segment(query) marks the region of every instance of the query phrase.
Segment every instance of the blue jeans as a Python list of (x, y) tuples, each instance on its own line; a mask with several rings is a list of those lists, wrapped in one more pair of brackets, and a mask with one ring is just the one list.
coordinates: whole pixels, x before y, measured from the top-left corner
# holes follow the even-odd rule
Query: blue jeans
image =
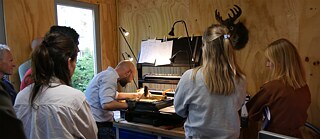
[(98, 127), (98, 139), (116, 139), (116, 138), (115, 131), (114, 133), (113, 127)]

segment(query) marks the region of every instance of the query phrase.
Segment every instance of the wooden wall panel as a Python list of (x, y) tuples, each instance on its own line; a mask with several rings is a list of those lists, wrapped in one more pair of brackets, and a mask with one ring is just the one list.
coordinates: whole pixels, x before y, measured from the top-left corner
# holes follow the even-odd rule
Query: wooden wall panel
[[(43, 36), (48, 31), (51, 26), (55, 24), (55, 19), (54, 0), (4, 0), (3, 3), (5, 19), (5, 25), (6, 31), (7, 43), (12, 50), (16, 64), (16, 68), (13, 74), (10, 78), (11, 81), (15, 87), (16, 90), (19, 90), (20, 82), (18, 74), (18, 66), (22, 63), (28, 59), (31, 52), (31, 46), (30, 48), (31, 41), (35, 38)], [(101, 53), (101, 57), (102, 69), (105, 69), (109, 66), (114, 66), (118, 63), (117, 24), (117, 19), (116, 0), (76, 0), (79, 1), (99, 5), (100, 29), (100, 38), (101, 50), (96, 50)]]
[(316, 0), (309, 0), (302, 3), (301, 8), (299, 24), (299, 37), (297, 41), (298, 48), (303, 60), (307, 75), (307, 78), (311, 93), (312, 103), (309, 109), (309, 116), (308, 120), (319, 127), (320, 127), (320, 34), (319, 36), (320, 28), (318, 27), (320, 24), (320, 1)]
[[(308, 82), (312, 96), (312, 104), (309, 110), (309, 121), (320, 127), (320, 121), (319, 117), (320, 113), (320, 86), (319, 54), (320, 46), (320, 29), (316, 26), (320, 24), (319, 10), (320, 6), (320, 1), (316, 0), (303, 1), (299, 0), (263, 0), (259, 1), (255, 0), (228, 0), (224, 1), (218, 0), (126, 0), (119, 0), (118, 12), (119, 26), (123, 27), (131, 33), (127, 38), (129, 42), (132, 46), (135, 54), (137, 55), (140, 49), (140, 41), (150, 38), (163, 38), (170, 30), (174, 22), (181, 19), (186, 21), (189, 32), (189, 34), (202, 35), (203, 31), (210, 25), (216, 22), (214, 18), (214, 12), (217, 8), (225, 19), (228, 11), (235, 3), (242, 8), (243, 12), (239, 20), (245, 24), (249, 30), (249, 42), (245, 48), (236, 52), (239, 65), (247, 75), (248, 85), (247, 91), (251, 95), (255, 95), (259, 88), (266, 80), (268, 74), (265, 65), (265, 60), (263, 51), (266, 46), (273, 41), (280, 38), (287, 38), (298, 48), (304, 63), (306, 69)], [(175, 25), (175, 34), (178, 36), (186, 36), (183, 25)], [(130, 52), (121, 36), (119, 36), (119, 46), (120, 52)], [(307, 56), (309, 58), (309, 62), (304, 61)], [(128, 87), (128, 91), (136, 89)], [(158, 72), (156, 69), (152, 71)], [(159, 71), (164, 73), (167, 71)]]
[(265, 81), (267, 77), (267, 72), (265, 66), (265, 61), (264, 57), (263, 50), (269, 43), (277, 39), (282, 38), (286, 38), (292, 41), (295, 45), (298, 41), (299, 33), (298, 35), (299, 27), (299, 16), (300, 8), (299, 6), (301, 2), (297, 0), (292, 1), (286, 0), (279, 2), (275, 0), (267, 1), (257, 1), (247, 0), (241, 3), (241, 7), (243, 7), (244, 13), (242, 17), (243, 21), (249, 30), (249, 40), (248, 44), (245, 49), (239, 51), (238, 55), (239, 63), (240, 67), (244, 70), (247, 75), (248, 83), (248, 93), (253, 96), (259, 88)]
[[(319, 11), (320, 5), (320, 1), (316, 0), (301, 1), (299, 0), (284, 0), (280, 1), (274, 0), (263, 0), (259, 1), (253, 0), (146, 0), (77, 0), (84, 2), (98, 4), (100, 13), (100, 31), (102, 63), (102, 70), (109, 66), (115, 66), (119, 60), (122, 52), (130, 52), (118, 30), (118, 25), (123, 27), (131, 33), (127, 38), (132, 47), (136, 57), (140, 49), (140, 41), (150, 38), (162, 38), (167, 35), (171, 28), (173, 23), (178, 20), (185, 20), (190, 34), (199, 35), (210, 25), (216, 22), (214, 18), (214, 12), (217, 8), (225, 18), (233, 4), (237, 4), (243, 9), (243, 14), (239, 19), (250, 29), (249, 42), (245, 48), (237, 52), (237, 59), (241, 68), (243, 69), (247, 76), (248, 82), (248, 93), (254, 95), (265, 80), (267, 75), (265, 69), (264, 62), (263, 49), (273, 40), (284, 37), (292, 41), (298, 49), (303, 59), (307, 74), (308, 82), (312, 95), (312, 104), (309, 110), (309, 121), (320, 127), (320, 97), (319, 92), (320, 74), (319, 65), (320, 57), (318, 53), (320, 49), (320, 29), (317, 27), (320, 23), (320, 16)], [(33, 38), (41, 36), (55, 23), (54, 10), (54, 0), (3, 0), (5, 20), (7, 43), (12, 50), (17, 66), (27, 60), (31, 51), (30, 44)], [(18, 67), (10, 78), (17, 90), (20, 83), (18, 76)], [(182, 24), (175, 25), (175, 34), (178, 36), (187, 36)], [(131, 86), (126, 89), (133, 92), (135, 88)], [(310, 61), (304, 61), (307, 56)], [(156, 71), (159, 72), (167, 72), (165, 71)]]
[(107, 69), (108, 65), (109, 66), (115, 67), (119, 61), (118, 56), (119, 56), (118, 52), (118, 48), (117, 23), (117, 9), (116, 0), (101, 0), (99, 4), (100, 24), (100, 33), (101, 53), (101, 64), (102, 70)]
[(10, 78), (10, 80), (14, 85), (16, 90), (19, 90), (20, 82), (18, 73), (18, 69), (19, 65), (28, 59), (32, 50), (31, 47), (31, 43), (34, 38), (37, 38), (42, 36), (48, 31), (50, 26), (54, 24), (55, 17), (54, 10), (54, 0), (3, 0), (4, 16), (5, 20), (6, 40), (8, 46), (10, 47), (13, 54), (15, 63), (16, 63), (16, 67), (13, 74)]

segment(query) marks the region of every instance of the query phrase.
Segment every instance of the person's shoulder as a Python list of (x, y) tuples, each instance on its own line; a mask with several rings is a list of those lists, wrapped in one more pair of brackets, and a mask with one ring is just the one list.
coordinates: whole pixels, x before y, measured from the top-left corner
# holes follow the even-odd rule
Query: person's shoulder
[(183, 75), (187, 75), (192, 74), (192, 73), (194, 69), (189, 69), (183, 73)]
[(116, 70), (111, 67), (108, 67), (106, 70), (102, 71), (95, 76), (96, 80), (104, 80), (108, 81), (111, 80), (115, 80), (119, 77), (117, 72), (116, 71)]
[(62, 85), (60, 86), (64, 88), (61, 89), (66, 90), (64, 91), (68, 93), (66, 94), (74, 95), (83, 94), (83, 92), (82, 91), (67, 85)]
[(246, 76), (241, 74), (237, 75), (236, 75), (234, 79), (239, 82), (246, 82), (247, 80)]
[(190, 78), (194, 69), (190, 69), (186, 71), (182, 74), (181, 79)]
[(104, 74), (109, 74), (117, 76), (116, 75), (118, 74), (116, 70), (113, 68), (109, 66), (106, 70), (103, 71)]
[(268, 81), (264, 83), (264, 86), (278, 86), (283, 85), (283, 82), (280, 80), (270, 80), (272, 81)]
[(85, 100), (86, 99), (84, 93), (80, 90), (77, 89), (70, 86), (64, 85), (60, 85), (59, 88), (59, 90), (63, 90), (64, 91), (60, 93), (63, 93), (63, 97), (69, 100), (64, 102), (69, 103), (70, 103), (70, 107), (75, 107), (73, 108), (78, 109), (81, 104), (82, 106), (82, 104)]
[(269, 81), (263, 84), (262, 87), (264, 89), (269, 89), (276, 90), (285, 88), (285, 83), (284, 85), (283, 81), (279, 80), (273, 80)]
[(18, 69), (19, 72), (25, 72), (29, 69), (31, 68), (31, 60), (28, 60), (26, 61), (19, 66)]
[(31, 60), (30, 59), (26, 61), (19, 66), (19, 68), (22, 68), (26, 66), (31, 66)]
[(99, 77), (107, 75), (114, 75), (116, 73), (115, 69), (111, 68), (113, 67), (108, 67), (108, 68), (102, 71), (95, 75), (95, 77)]
[(57, 86), (53, 86), (56, 84), (53, 84), (51, 88), (50, 86), (47, 90), (48, 95), (51, 96), (55, 95), (58, 96), (62, 96), (69, 99), (80, 99), (80, 100), (85, 98), (84, 93), (82, 91), (67, 85), (63, 85), (63, 84)]
[(246, 76), (236, 76), (236, 78), (234, 80), (235, 84), (239, 87), (246, 87), (247, 85), (247, 81)]
[(28, 103), (30, 95), (30, 93), (32, 90), (32, 88), (33, 84), (30, 85), (21, 90), (20, 91), (17, 95), (16, 98), (15, 104), (21, 104)]

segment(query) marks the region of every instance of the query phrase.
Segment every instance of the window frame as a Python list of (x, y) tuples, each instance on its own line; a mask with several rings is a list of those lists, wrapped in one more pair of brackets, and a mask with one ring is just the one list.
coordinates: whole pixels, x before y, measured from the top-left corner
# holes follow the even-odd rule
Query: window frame
[(88, 9), (92, 10), (94, 14), (94, 31), (95, 45), (94, 52), (95, 56), (94, 59), (96, 63), (96, 66), (94, 70), (94, 75), (102, 71), (101, 60), (101, 55), (100, 50), (101, 52), (100, 37), (100, 29), (99, 22), (100, 24), (99, 13), (99, 9), (98, 5), (87, 3), (75, 1), (67, 0), (55, 0), (55, 8), (54, 6), (55, 12), (55, 22), (56, 26), (58, 24), (57, 5), (62, 5), (74, 7)]
[(2, 44), (6, 44), (5, 27), (4, 18), (3, 0), (0, 0), (0, 43)]

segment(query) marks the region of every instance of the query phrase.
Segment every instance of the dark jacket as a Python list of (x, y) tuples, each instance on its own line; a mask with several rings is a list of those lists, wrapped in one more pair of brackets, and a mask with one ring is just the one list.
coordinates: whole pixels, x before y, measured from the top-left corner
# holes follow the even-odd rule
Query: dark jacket
[(11, 98), (4, 88), (6, 87), (6, 86), (1, 79), (0, 82), (0, 124), (1, 122), (0, 129), (0, 138), (3, 139), (24, 139), (26, 138), (24, 133), (23, 126), (22, 122), (18, 119), (17, 118), (14, 110), (12, 106), (12, 102)]
[(3, 89), (7, 92), (5, 93), (9, 94), (10, 97), (12, 102), (12, 105), (14, 105), (17, 94), (17, 93), (14, 88), (12, 84), (7, 80), (4, 78), (2, 78), (2, 83), (4, 84)]

